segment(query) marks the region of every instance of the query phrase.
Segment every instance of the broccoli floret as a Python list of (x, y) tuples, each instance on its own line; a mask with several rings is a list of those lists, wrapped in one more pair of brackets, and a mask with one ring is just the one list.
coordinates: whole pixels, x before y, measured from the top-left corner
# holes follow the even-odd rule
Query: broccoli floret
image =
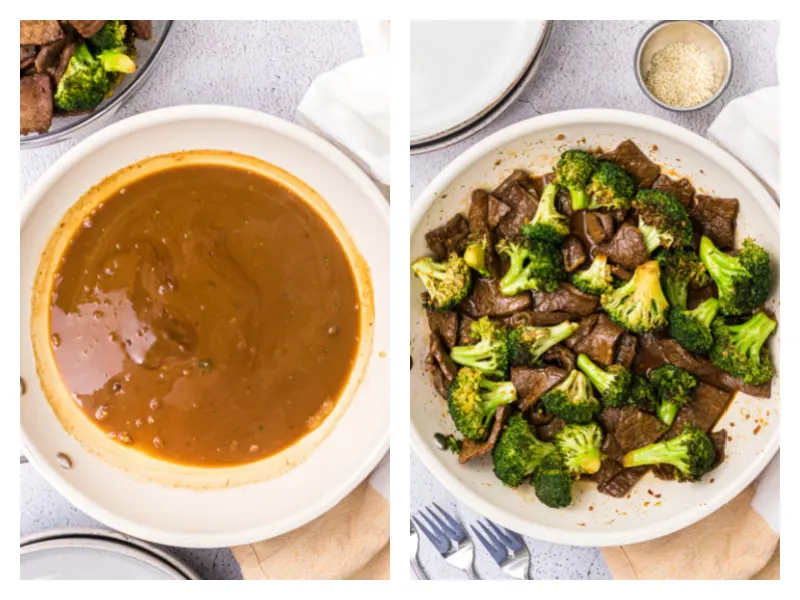
[(507, 343), (508, 333), (505, 327), (492, 321), (487, 317), (483, 317), (471, 324), (471, 334), (481, 339), (478, 343), (473, 345), (452, 347), (450, 355), (453, 361), (460, 365), (476, 369), (491, 377), (503, 378), (508, 370), (508, 348)]
[(125, 21), (117, 20), (108, 20), (100, 30), (91, 37), (87, 39), (87, 43), (94, 51), (115, 50), (124, 50), (126, 46), (126, 39), (128, 28)]
[(531, 483), (534, 487), (537, 498), (544, 504), (551, 508), (563, 508), (572, 503), (572, 480), (559, 453), (555, 451), (546, 456), (531, 478)]
[(597, 423), (593, 422), (584, 425), (578, 424), (568, 424), (556, 434), (554, 439), (555, 445), (563, 459), (564, 465), (572, 477), (576, 478), (583, 474), (593, 474), (599, 470), (604, 456), (601, 450), (604, 438), (603, 430)]
[(472, 284), (472, 278), (470, 269), (466, 262), (455, 253), (452, 253), (447, 261), (439, 263), (428, 257), (419, 259), (412, 264), (412, 270), (422, 282), (428, 294), (428, 299), (425, 303), (427, 308), (434, 311), (450, 310), (461, 302), (470, 292)]
[(616, 323), (637, 334), (642, 334), (654, 331), (666, 325), (668, 321), (668, 313), (669, 305), (660, 285), (660, 270), (657, 261), (648, 261), (636, 269), (632, 278), (617, 288), (609, 291), (602, 295), (601, 300), (602, 307)]
[(693, 251), (677, 248), (672, 250), (662, 251), (657, 258), (660, 267), (662, 280), (662, 288), (671, 307), (674, 308), (685, 309), (687, 305), (689, 287), (700, 288), (711, 282), (704, 264)]
[(632, 376), (632, 381), (628, 401), (629, 404), (638, 408), (643, 411), (653, 413), (657, 410), (658, 401), (655, 393), (646, 377), (635, 372)]
[(520, 366), (534, 366), (545, 352), (552, 347), (571, 336), (578, 327), (578, 323), (564, 322), (554, 326), (524, 326), (516, 328), (510, 331), (508, 337), (508, 352), (510, 364)]
[(697, 384), (697, 379), (686, 371), (672, 365), (667, 364), (654, 369), (650, 374), (650, 379), (653, 389), (658, 400), (658, 405), (656, 409), (656, 414), (660, 420), (668, 426), (672, 424), (680, 408), (692, 401), (691, 394)]
[(626, 171), (615, 163), (607, 161), (600, 161), (591, 177), (587, 190), (590, 199), (589, 208), (593, 210), (604, 208), (613, 210), (620, 209), (625, 210), (629, 209), (636, 190), (635, 182)]
[(677, 469), (681, 478), (691, 481), (695, 481), (710, 470), (716, 459), (714, 446), (709, 436), (699, 428), (689, 425), (683, 428), (683, 432), (679, 435), (666, 441), (655, 443), (632, 451), (623, 456), (623, 467), (631, 467), (660, 464), (669, 464)]
[(585, 293), (600, 296), (612, 287), (613, 278), (610, 266), (605, 255), (599, 254), (595, 256), (591, 266), (587, 269), (574, 273), (571, 278), (573, 285)]
[(722, 318), (716, 318), (712, 325), (713, 343), (710, 353), (711, 360), (717, 366), (747, 383), (759, 385), (769, 382), (773, 375), (774, 369), (766, 342), (777, 326), (777, 322), (762, 312), (755, 315), (744, 323), (737, 325), (727, 325)]
[(510, 261), (509, 269), (500, 281), (500, 289), (502, 294), (506, 296), (513, 296), (527, 290), (533, 290), (549, 292), (556, 290), (559, 282), (566, 278), (560, 246), (538, 240), (529, 240), (525, 242), (518, 242), (502, 240), (497, 246), (498, 252), (507, 256)]
[(692, 224), (687, 211), (683, 204), (668, 193), (658, 190), (646, 189), (638, 191), (633, 202), (633, 206), (639, 214), (639, 228), (643, 235), (645, 246), (648, 252), (653, 252), (659, 245), (668, 248), (691, 246), (693, 239), (693, 231)]
[(626, 403), (632, 380), (632, 373), (622, 365), (616, 364), (609, 366), (606, 370), (595, 364), (587, 355), (580, 353), (577, 359), (577, 366), (588, 378), (600, 394), (604, 405), (608, 407), (621, 407)]
[(103, 52), (95, 58), (84, 43), (79, 45), (75, 50), (60, 81), (58, 82), (54, 99), (55, 107), (64, 112), (75, 112), (93, 109), (105, 98), (111, 88), (111, 82), (108, 72), (132, 72), (135, 68), (133, 61), (123, 53), (112, 50)]
[(559, 212), (555, 205), (559, 185), (550, 182), (545, 188), (539, 202), (537, 210), (531, 222), (522, 225), (521, 230), (524, 235), (531, 239), (560, 244), (563, 238), (569, 234), (570, 228), (567, 217)]
[(491, 274), (486, 265), (486, 253), (488, 246), (488, 241), (486, 236), (482, 236), (477, 239), (470, 241), (465, 250), (463, 258), (467, 265), (479, 273), (483, 278), (490, 278)]
[(588, 198), (586, 187), (597, 164), (597, 160), (587, 152), (580, 150), (568, 150), (562, 154), (554, 170), (556, 183), (570, 191), (573, 210), (577, 211), (588, 207)]
[(511, 381), (495, 382), (486, 379), (480, 370), (469, 368), (461, 368), (449, 388), (448, 401), (449, 412), (456, 428), (463, 436), (477, 442), (485, 441), (489, 433), (489, 428), (496, 410), (499, 406), (513, 402), (517, 399), (516, 389)]
[(547, 455), (554, 451), (555, 447), (552, 443), (543, 442), (536, 438), (530, 425), (522, 415), (518, 413), (510, 418), (492, 453), (495, 474), (502, 483), (511, 487), (518, 487), (524, 478), (531, 474), (536, 470)]
[(462, 450), (462, 440), (453, 435), (446, 435), (442, 433), (436, 433), (434, 436), (434, 440), (439, 449), (448, 451), (456, 455), (460, 454)]
[(564, 380), (544, 394), (541, 400), (544, 406), (554, 415), (568, 422), (577, 423), (588, 423), (600, 412), (602, 408), (599, 402), (593, 395), (591, 384), (587, 378), (578, 370), (572, 370)]
[(722, 315), (742, 315), (753, 311), (765, 302), (769, 294), (772, 278), (769, 254), (751, 239), (746, 239), (738, 256), (734, 257), (720, 251), (708, 237), (703, 236), (700, 243), (699, 254), (710, 275), (717, 285), (720, 304), (719, 310)]
[(720, 302), (715, 298), (709, 298), (692, 310), (685, 310), (674, 308), (670, 310), (669, 327), (670, 336), (691, 352), (703, 355), (707, 355), (713, 343), (713, 337), (711, 331), (711, 326), (718, 312)]

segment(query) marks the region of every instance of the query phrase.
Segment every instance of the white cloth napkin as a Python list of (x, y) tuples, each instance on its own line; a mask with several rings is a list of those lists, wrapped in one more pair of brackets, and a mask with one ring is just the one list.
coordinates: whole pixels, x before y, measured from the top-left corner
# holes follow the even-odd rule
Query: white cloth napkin
[(314, 80), (297, 108), (297, 118), (300, 123), (331, 141), (351, 157), (374, 179), (387, 187), (390, 183), (389, 137), (390, 128), (391, 66), (389, 51), (389, 21), (365, 21), (359, 23), (363, 57), (355, 59), (319, 76)]

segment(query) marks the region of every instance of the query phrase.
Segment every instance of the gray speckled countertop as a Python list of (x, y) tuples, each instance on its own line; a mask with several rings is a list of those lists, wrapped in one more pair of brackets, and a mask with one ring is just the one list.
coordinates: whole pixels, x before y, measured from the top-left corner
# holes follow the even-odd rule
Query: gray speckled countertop
[[(183, 104), (225, 104), (252, 108), (293, 121), (296, 107), (311, 82), (317, 75), (362, 54), (355, 22), (337, 21), (322, 22), (306, 21), (178, 21), (150, 81), (105, 124), (152, 109)], [(74, 507), (48, 484), (28, 463), (20, 466), (20, 535), (24, 536), (51, 528), (101, 525)], [(238, 566), (228, 549), (193, 550), (189, 549), (173, 549), (174, 553), (183, 559), (206, 579), (241, 579)], [(60, 144), (22, 152), (20, 159), (20, 190), (23, 196), (44, 171), (83, 137)]]
[[(428, 184), (446, 165), (479, 140), (515, 122), (541, 114), (576, 108), (616, 108), (648, 114), (671, 121), (702, 135), (728, 101), (763, 87), (777, 84), (775, 53), (779, 27), (776, 21), (716, 21), (715, 25), (731, 47), (734, 63), (734, 73), (729, 87), (718, 102), (702, 110), (686, 113), (676, 113), (660, 108), (649, 100), (638, 87), (633, 70), (633, 57), (638, 39), (654, 21), (561, 21), (556, 23), (547, 53), (533, 82), (513, 105), (496, 120), (471, 138), (441, 150), (411, 157), (411, 197), (413, 202)], [(599, 549), (572, 547), (526, 539), (532, 555), (531, 577), (538, 579), (606, 579), (611, 577)], [(412, 453), (411, 462), (411, 507), (412, 513), (433, 502), (458, 514), (465, 523), (472, 523), (479, 515), (454, 500)], [(421, 562), (430, 579), (464, 579), (464, 574), (445, 564), (427, 540), (422, 539), (420, 552)], [(479, 547), (475, 560), (476, 570), (483, 579), (505, 577), (486, 552)]]

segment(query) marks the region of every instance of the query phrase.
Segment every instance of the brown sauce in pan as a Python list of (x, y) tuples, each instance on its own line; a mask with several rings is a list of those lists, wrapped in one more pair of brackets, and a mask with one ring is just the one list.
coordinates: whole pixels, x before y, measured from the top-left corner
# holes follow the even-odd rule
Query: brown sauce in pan
[(356, 281), (345, 251), (323, 218), (300, 197), (268, 177), (229, 165), (179, 165), (147, 175), (115, 193), (89, 214), (61, 257), (50, 303), (51, 347), (64, 384), (87, 417), (118, 442), (170, 462), (203, 466), (225, 466), (251, 462), (281, 451), (315, 428), (334, 407), (355, 363), (360, 332), (360, 309)]

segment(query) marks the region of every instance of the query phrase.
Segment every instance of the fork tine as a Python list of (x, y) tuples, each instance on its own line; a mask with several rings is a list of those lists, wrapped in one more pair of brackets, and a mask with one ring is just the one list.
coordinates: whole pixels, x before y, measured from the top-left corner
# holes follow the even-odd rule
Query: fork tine
[(421, 523), (419, 519), (415, 517), (411, 517), (413, 522), (420, 531), (427, 537), (441, 555), (449, 549), (450, 545), (445, 539), (437, 536)]
[(492, 545), (492, 543), (484, 537), (478, 529), (474, 525), (470, 527), (474, 533), (487, 551), (499, 566), (506, 555), (505, 549), (498, 548)]
[[(460, 523), (448, 513), (442, 509), (439, 505), (434, 502), (432, 505), (438, 509), (438, 510), (447, 521), (452, 528), (455, 533), (463, 537), (466, 536), (466, 532)], [(428, 508), (430, 509), (432, 513), (432, 509)]]
[(431, 529), (436, 535), (442, 539), (449, 541), (449, 536), (439, 527), (438, 523), (434, 523), (425, 512), (421, 511), (420, 510), (420, 514), (427, 523)]
[(440, 517), (439, 517), (429, 506), (427, 510), (430, 515), (432, 519), (434, 519), (440, 528), (448, 538), (456, 542), (460, 542), (463, 537), (456, 531), (452, 528)]
[(498, 539), (495, 535), (490, 529), (486, 527), (485, 523), (479, 520), (478, 524), (483, 530), (486, 535), (498, 546), (505, 550), (505, 544)]
[(504, 528), (498, 526), (490, 520), (486, 520), (488, 524), (497, 535), (504, 541), (505, 545), (511, 548), (512, 550), (517, 551), (522, 548), (522, 538), (516, 533)]

